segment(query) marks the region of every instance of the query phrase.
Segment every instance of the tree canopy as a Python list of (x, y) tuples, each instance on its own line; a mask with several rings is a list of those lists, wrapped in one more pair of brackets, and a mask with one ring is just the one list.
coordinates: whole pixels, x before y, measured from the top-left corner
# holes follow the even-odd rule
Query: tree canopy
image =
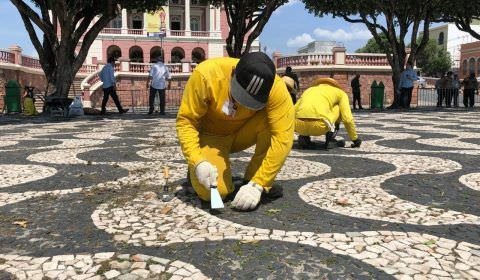
[[(436, 19), (441, 11), (441, 5), (446, 1), (434, 0), (407, 0), (403, 1), (389, 0), (375, 1), (377, 0), (338, 0), (334, 1), (328, 0), (323, 1), (307, 0), (303, 0), (308, 10), (316, 15), (321, 16), (329, 14), (335, 17), (340, 17), (348, 22), (364, 24), (370, 32), (378, 45), (384, 49), (392, 69), (393, 74), (392, 78), (395, 89), (398, 88), (399, 79), (407, 60), (413, 64), (418, 53), (420, 53), (426, 45), (429, 39), (429, 27), (431, 22)], [(408, 33), (411, 44), (410, 53), (407, 59), (406, 40)], [(395, 93), (392, 107), (396, 107), (398, 104), (397, 96)], [(417, 37), (420, 30), (422, 31), (422, 36), (417, 42)], [(382, 33), (388, 40), (382, 40)]]
[[(230, 29), (226, 41), (226, 49), (229, 56), (234, 57), (240, 57), (242, 54), (250, 51), (251, 45), (256, 38), (260, 35), (264, 27), (270, 18), (274, 11), (284, 4), (288, 2), (288, 0), (267, 0), (263, 1), (241, 0), (224, 0), (222, 1), (208, 1), (214, 5), (219, 6), (223, 4), (227, 17), (227, 21)], [(245, 42), (245, 37), (247, 38)]]
[(423, 73), (428, 76), (436, 76), (440, 73), (445, 73), (451, 69), (451, 58), (449, 53), (445, 49), (441, 47), (437, 44), (436, 40), (430, 40), (422, 53), (417, 56), (417, 67), (421, 68)]
[[(103, 28), (120, 13), (119, 7), (148, 11), (152, 11), (167, 3), (167, 0), (43, 0), (30, 0), (30, 2), (22, 0), (10, 0), (19, 12), (31, 40), (39, 56), (40, 63), (50, 85), (55, 86), (57, 95), (66, 96), (76, 74), (82, 65), (93, 42)], [(37, 26), (43, 35), (42, 41), (33, 27)], [(79, 52), (75, 53), (78, 46)]]
[(382, 33), (381, 35), (380, 33), (381, 40), (383, 43), (382, 45), (378, 44), (375, 38), (372, 38), (367, 41), (366, 45), (360, 48), (355, 51), (357, 53), (386, 53), (386, 50), (381, 46), (383, 46), (388, 42), (384, 42), (385, 41), (387, 40), (386, 36)]
[(438, 21), (447, 22), (451, 22), (455, 23), (458, 29), (462, 31), (467, 32), (480, 41), (480, 29), (473, 29), (472, 25), (476, 24), (480, 24), (480, 1), (474, 0), (457, 0), (455, 1), (446, 1), (442, 3), (442, 7), (443, 11), (441, 16), (438, 19)]

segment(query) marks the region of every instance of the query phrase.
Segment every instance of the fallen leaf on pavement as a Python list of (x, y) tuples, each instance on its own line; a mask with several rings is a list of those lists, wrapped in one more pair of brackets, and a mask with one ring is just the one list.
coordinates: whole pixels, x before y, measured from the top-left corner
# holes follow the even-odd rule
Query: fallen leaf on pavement
[(160, 213), (163, 214), (169, 214), (167, 213), (171, 212), (172, 208), (170, 207), (165, 207), (161, 209)]
[(271, 214), (275, 214), (280, 212), (282, 210), (280, 209), (271, 209), (267, 210), (267, 213)]
[(340, 198), (336, 200), (336, 204), (343, 206), (346, 206), (350, 204), (350, 203), (347, 198)]
[(27, 223), (29, 223), (25, 220), (16, 220), (18, 221), (14, 221), (13, 224), (16, 225), (21, 226), (19, 227), (25, 228), (27, 227)]
[(256, 244), (260, 241), (258, 240), (243, 240), (241, 241), (240, 242), (240, 243), (245, 244)]

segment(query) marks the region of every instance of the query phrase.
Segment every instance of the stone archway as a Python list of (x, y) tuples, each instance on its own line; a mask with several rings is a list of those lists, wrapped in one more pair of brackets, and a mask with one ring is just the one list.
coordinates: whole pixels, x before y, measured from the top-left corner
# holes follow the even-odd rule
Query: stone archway
[(155, 46), (151, 48), (150, 53), (150, 62), (156, 62), (156, 59), (159, 57), (165, 58), (164, 54), (164, 50), (160, 47), (159, 46)]
[(122, 53), (120, 47), (119, 47), (116, 45), (112, 45), (108, 47), (106, 52), (107, 58), (106, 56), (105, 61), (110, 57), (112, 57), (112, 56), (116, 59), (122, 57)]
[(141, 47), (137, 46), (132, 46), (129, 50), (129, 58), (131, 62), (143, 63), (144, 62), (143, 51)]
[(192, 50), (191, 58), (192, 62), (197, 63), (199, 63), (205, 60), (205, 52), (202, 48), (198, 47), (197, 47)]
[(181, 63), (182, 61), (185, 57), (185, 51), (180, 47), (174, 47), (171, 52), (171, 62), (174, 63)]

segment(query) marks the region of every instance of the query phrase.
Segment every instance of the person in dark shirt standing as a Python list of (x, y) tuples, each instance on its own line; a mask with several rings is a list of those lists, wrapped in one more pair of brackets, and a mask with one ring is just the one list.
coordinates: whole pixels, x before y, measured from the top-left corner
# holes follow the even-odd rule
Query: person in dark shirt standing
[(130, 109), (123, 109), (119, 100), (118, 96), (116, 92), (116, 80), (114, 75), (115, 57), (109, 57), (106, 64), (99, 73), (99, 77), (102, 82), (102, 86), (104, 94), (101, 106), (101, 114), (106, 114), (106, 105), (110, 96), (111, 96), (120, 114), (126, 113)]
[(353, 97), (353, 109), (356, 109), (356, 102), (358, 103), (358, 107), (359, 109), (363, 109), (363, 108), (361, 104), (361, 95), (360, 88), (361, 86), (359, 81), (360, 75), (357, 73), (353, 79), (352, 78), (351, 85)]

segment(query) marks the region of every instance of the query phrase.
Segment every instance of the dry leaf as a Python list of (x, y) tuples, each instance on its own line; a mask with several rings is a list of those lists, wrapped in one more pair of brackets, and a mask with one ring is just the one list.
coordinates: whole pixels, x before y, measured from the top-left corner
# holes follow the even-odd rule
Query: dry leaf
[(27, 227), (27, 223), (29, 223), (25, 220), (16, 220), (18, 221), (14, 221), (13, 224), (16, 225), (21, 226), (19, 227), (25, 228)]
[(346, 206), (350, 204), (347, 198), (340, 198), (336, 200), (336, 204), (343, 206)]
[(259, 240), (243, 240), (241, 241), (240, 242), (240, 243), (245, 244), (255, 244), (259, 243)]
[(167, 214), (171, 212), (172, 208), (167, 206), (163, 208), (162, 208), (160, 212), (162, 214)]
[(271, 214), (275, 214), (280, 212), (282, 210), (280, 209), (271, 209), (267, 210), (267, 213)]

